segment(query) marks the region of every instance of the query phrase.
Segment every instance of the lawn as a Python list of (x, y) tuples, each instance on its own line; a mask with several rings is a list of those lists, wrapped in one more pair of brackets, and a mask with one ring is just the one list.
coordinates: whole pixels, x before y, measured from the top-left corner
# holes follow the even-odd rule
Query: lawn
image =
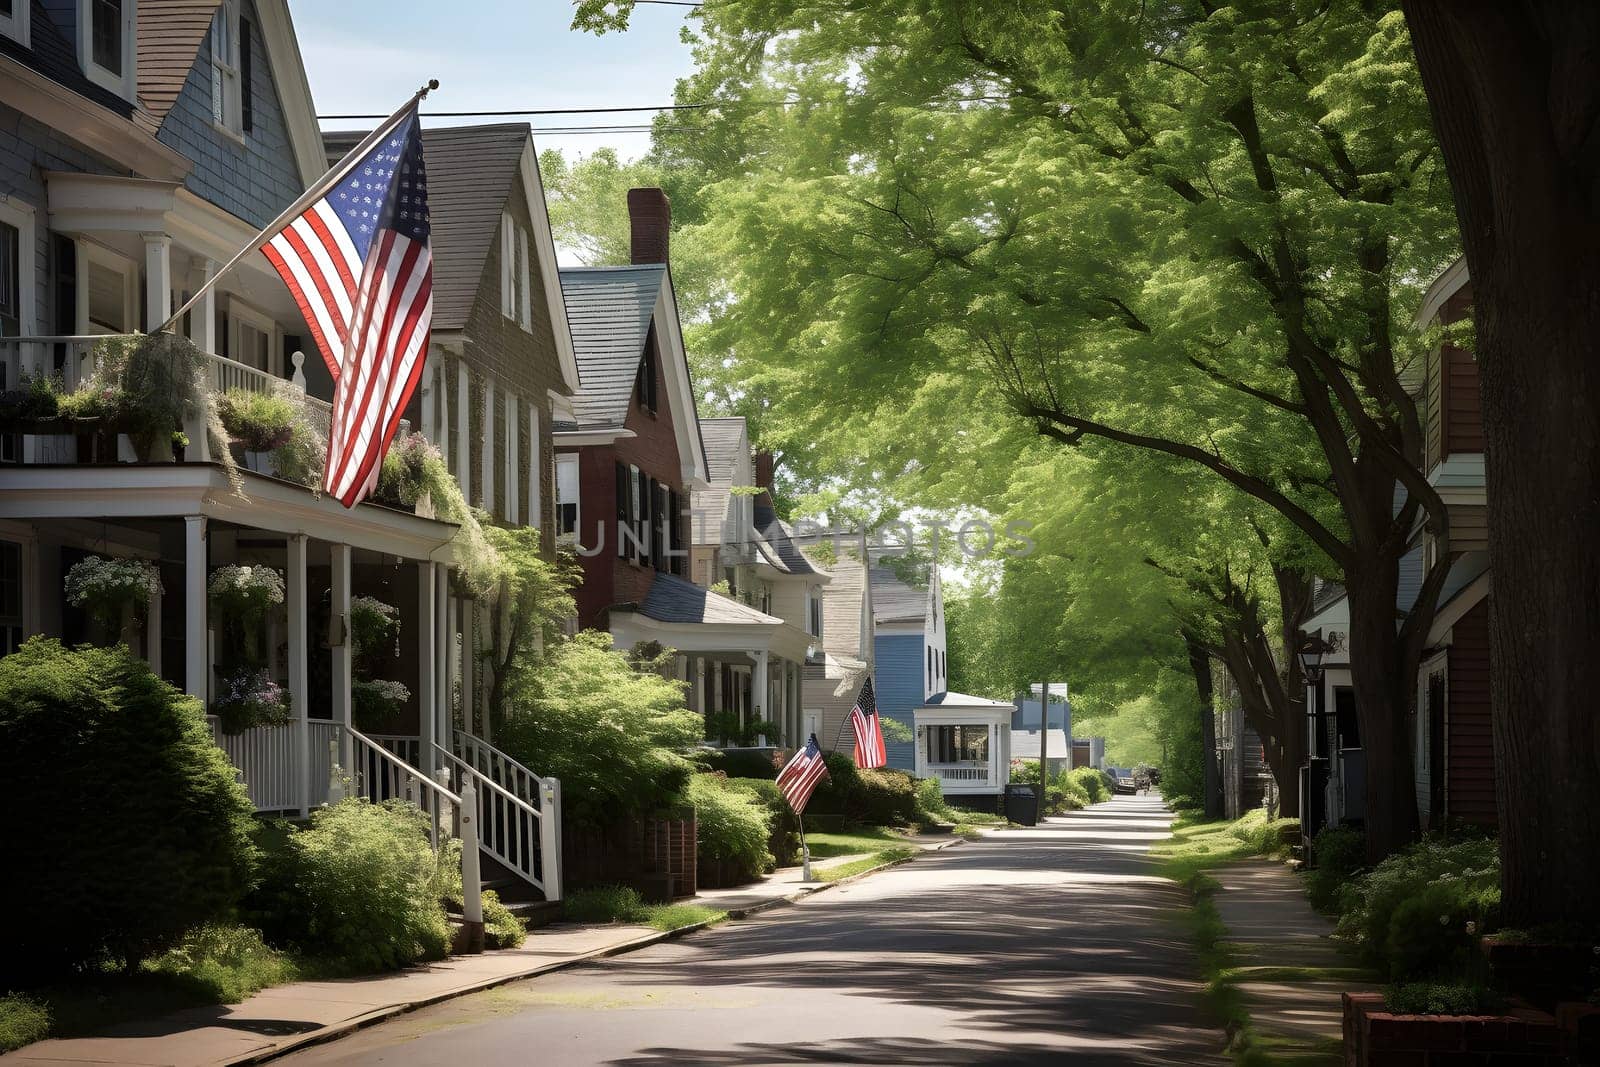
[(715, 922), (726, 918), (726, 912), (691, 903), (646, 904), (635, 889), (619, 886), (603, 886), (569, 892), (562, 900), (563, 917), (566, 921), (582, 923), (608, 923), (617, 922), (651, 926), (664, 932), (704, 922)]

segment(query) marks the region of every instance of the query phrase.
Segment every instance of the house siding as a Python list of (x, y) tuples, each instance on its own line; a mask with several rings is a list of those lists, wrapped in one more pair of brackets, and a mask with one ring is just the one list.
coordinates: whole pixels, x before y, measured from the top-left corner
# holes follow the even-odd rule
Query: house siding
[(240, 11), (251, 23), (252, 129), (243, 134), (243, 142), (218, 129), (212, 119), (211, 52), (209, 33), (204, 39), (183, 87), (157, 134), (157, 139), (195, 162), (184, 184), (193, 193), (257, 227), (264, 227), (305, 189), (295, 159), (284, 114), (271, 71), (255, 6), (247, 1)]
[(131, 172), (96, 155), (56, 131), (14, 108), (0, 103), (0, 198), (32, 207), (34, 216), (34, 273), (37, 291), (33, 294), (37, 331), (52, 333), (55, 317), (50, 279), (50, 233), (45, 171), (60, 171), (129, 176)]
[(1489, 601), (1487, 597), (1458, 620), (1452, 630), (1448, 659), (1448, 712), (1446, 731), (1448, 797), (1445, 802), (1448, 819), (1490, 827), (1497, 824), (1495, 785), (1496, 773), (1491, 723), (1488, 622)]
[[(1447, 343), (1428, 354), (1426, 362), (1426, 465), (1430, 470), (1454, 454), (1483, 452), (1483, 440), (1478, 365), (1474, 353)], [(1447, 300), (1439, 312), (1438, 323), (1446, 325), (1465, 319), (1471, 312), (1471, 289), (1469, 284)]]
[[(926, 701), (925, 641), (921, 634), (881, 634), (875, 637), (875, 693), (880, 714), (903, 724), (909, 729), (914, 729), (914, 710)], [(914, 742), (889, 742), (886, 746), (888, 767), (909, 771), (914, 771)]]

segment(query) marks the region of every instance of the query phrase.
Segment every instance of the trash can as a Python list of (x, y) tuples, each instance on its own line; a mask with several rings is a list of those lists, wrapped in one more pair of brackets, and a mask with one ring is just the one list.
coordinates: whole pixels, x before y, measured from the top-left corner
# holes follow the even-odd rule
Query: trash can
[(1014, 783), (1006, 785), (1005, 796), (1005, 815), (1008, 820), (1019, 825), (1032, 826), (1037, 825), (1039, 809), (1039, 798), (1036, 785)]

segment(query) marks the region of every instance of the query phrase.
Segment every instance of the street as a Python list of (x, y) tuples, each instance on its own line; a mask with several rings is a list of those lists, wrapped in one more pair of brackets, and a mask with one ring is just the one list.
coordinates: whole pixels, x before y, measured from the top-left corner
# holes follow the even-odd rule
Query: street
[(1171, 817), (1154, 797), (1119, 797), (1097, 808), (1054, 819), (1037, 828), (1002, 831), (724, 928), (428, 1008), (286, 1059), (295, 1064), (467, 1064), (532, 1062), (562, 1064), (1007, 1063), (1162, 1064), (1219, 1062), (1223, 1036), (1204, 1021), (1193, 959), (1173, 919), (1186, 903), (1182, 890), (1155, 877), (1145, 851), (1164, 836)]

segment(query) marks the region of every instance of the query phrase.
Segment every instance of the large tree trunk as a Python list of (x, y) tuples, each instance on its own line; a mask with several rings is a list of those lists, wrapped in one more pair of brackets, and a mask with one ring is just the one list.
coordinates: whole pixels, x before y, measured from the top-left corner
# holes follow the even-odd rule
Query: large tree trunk
[(1488, 481), (1488, 530), (1494, 589), (1490, 610), (1490, 667), (1502, 862), (1503, 918), (1511, 926), (1574, 923), (1592, 927), (1600, 913), (1600, 823), (1590, 806), (1600, 794), (1600, 654), (1600, 380), (1600, 152), (1600, 6), (1591, 3), (1488, 0), (1405, 0), (1405, 10), (1453, 188), (1473, 289)]
[(1352, 680), (1365, 768), (1365, 823), (1368, 860), (1374, 863), (1417, 838), (1418, 822), (1410, 732), (1405, 728), (1410, 700), (1414, 698), (1417, 664), (1408, 665), (1406, 651), (1396, 636), (1396, 609), (1397, 569), (1393, 559), (1374, 561), (1359, 571), (1345, 575), (1350, 618), (1349, 645)]
[(1215, 697), (1210, 657), (1203, 643), (1192, 633), (1185, 631), (1184, 638), (1189, 664), (1195, 681), (1199, 703), (1203, 767), (1202, 786), (1202, 800), (1205, 817), (1209, 819), (1221, 819), (1224, 810), (1220, 771), (1217, 763), (1215, 721)]

